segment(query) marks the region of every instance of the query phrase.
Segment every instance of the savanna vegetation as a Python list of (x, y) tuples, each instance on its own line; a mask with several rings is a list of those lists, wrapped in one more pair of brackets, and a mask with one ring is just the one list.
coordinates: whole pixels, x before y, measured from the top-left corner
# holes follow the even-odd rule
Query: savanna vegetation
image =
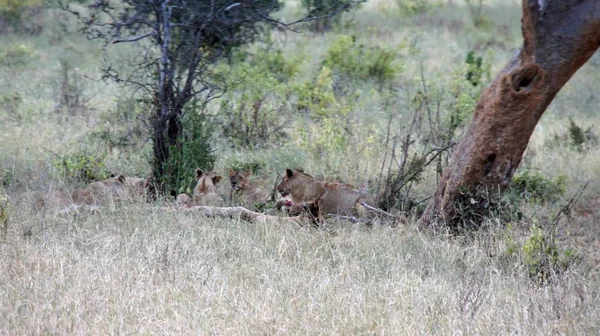
[[(600, 58), (596, 53), (560, 91), (539, 122), (510, 185), (501, 198), (467, 198), (454, 210), (465, 226), (452, 232), (419, 230), (417, 221), (434, 193), (456, 145), (469, 127), (478, 99), (522, 43), (521, 1), (479, 0), (371, 0), (339, 15), (293, 26), (261, 25), (252, 41), (232, 46), (203, 68), (204, 83), (219, 83), (217, 95), (188, 100), (180, 115), (181, 135), (163, 168), (173, 172), (155, 201), (109, 202), (99, 210), (61, 213), (39, 206), (23, 195), (51, 195), (116, 175), (148, 177), (154, 165), (153, 122), (157, 97), (106, 77), (107, 63), (116, 71), (127, 71), (142, 49), (151, 58), (152, 48), (141, 49), (136, 43), (118, 43), (106, 49), (80, 32), (81, 22), (52, 1), (36, 0), (20, 1), (0, 0), (0, 283), (0, 334), (459, 334), (597, 334), (600, 329), (599, 292), (600, 183), (598, 93)], [(321, 181), (344, 182), (372, 195), (379, 208), (404, 219), (396, 226), (379, 219), (367, 224), (329, 218), (319, 227), (288, 222), (250, 223), (237, 219), (215, 218), (173, 208), (175, 194), (192, 192), (196, 182), (195, 168), (215, 171), (225, 178), (215, 186), (226, 204), (235, 204), (227, 177), (232, 170), (244, 171), (252, 186), (270, 192), (285, 169), (299, 167)], [(330, 1), (285, 1), (270, 15), (284, 23), (318, 12), (314, 7)], [(255, 210), (274, 215), (279, 213), (273, 204), (247, 204)], [(86, 1), (73, 1), (70, 8), (87, 12)]]

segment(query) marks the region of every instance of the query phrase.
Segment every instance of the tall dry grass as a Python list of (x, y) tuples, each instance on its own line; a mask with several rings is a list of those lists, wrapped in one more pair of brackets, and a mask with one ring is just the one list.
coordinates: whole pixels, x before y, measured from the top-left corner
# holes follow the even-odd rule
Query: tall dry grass
[(192, 213), (163, 212), (154, 207), (138, 206), (74, 218), (43, 218), (25, 211), (13, 211), (8, 235), (0, 247), (0, 334), (225, 334), (229, 335), (356, 334), (510, 334), (533, 335), (562, 334), (595, 334), (600, 328), (598, 274), (581, 265), (543, 285), (533, 282), (517, 258), (508, 258), (500, 231), (492, 230), (473, 239), (429, 235), (417, 232), (412, 228), (368, 227), (330, 223), (326, 230), (286, 225), (258, 225), (232, 220), (211, 219)]

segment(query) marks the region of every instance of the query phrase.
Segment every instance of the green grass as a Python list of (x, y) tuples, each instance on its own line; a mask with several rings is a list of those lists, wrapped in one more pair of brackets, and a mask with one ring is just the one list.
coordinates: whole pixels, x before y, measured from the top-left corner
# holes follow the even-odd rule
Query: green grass
[[(510, 223), (491, 223), (488, 229), (469, 237), (450, 237), (417, 232), (414, 220), (399, 228), (358, 226), (346, 223), (330, 223), (323, 229), (243, 223), (236, 220), (206, 218), (197, 214), (164, 211), (163, 206), (171, 201), (106, 209), (98, 214), (58, 218), (23, 206), (9, 207), (9, 229), (0, 246), (0, 334), (384, 334), (593, 334), (600, 330), (598, 281), (600, 200), (600, 148), (596, 143), (579, 152), (568, 145), (569, 119), (599, 135), (597, 108), (600, 58), (596, 55), (563, 87), (535, 130), (521, 166), (550, 178), (566, 175), (566, 192), (554, 202), (520, 204), (523, 220)], [(285, 140), (258, 148), (238, 148), (215, 127), (216, 171), (225, 177), (231, 164), (247, 161), (263, 163), (255, 179), (270, 184), (285, 168), (300, 166), (316, 177), (375, 188), (384, 157), (390, 154), (393, 140), (385, 147), (388, 122), (391, 116), (390, 138), (404, 139), (416, 108), (415, 99), (426, 81), (428, 93), (440, 98), (440, 117), (448, 119), (460, 91), (466, 121), (479, 92), (464, 81), (466, 54), (473, 49), (490, 71), (482, 77), (486, 86), (521, 44), (520, 5), (517, 1), (484, 0), (485, 27), (474, 26), (464, 1), (450, 1), (425, 13), (409, 16), (399, 12), (394, 0), (371, 0), (350, 16), (351, 22), (324, 35), (273, 31), (271, 50), (280, 50), (286, 59), (298, 59), (299, 72), (278, 90), (316, 82), (328, 49), (341, 35), (354, 36), (358, 45), (396, 50), (396, 64), (403, 69), (385, 86), (368, 80), (350, 80), (334, 73), (332, 89), (343, 111), (330, 107), (324, 115), (348, 121), (345, 147), (327, 147), (327, 140), (317, 146), (307, 141), (339, 129), (323, 125), (292, 108), (299, 92), (273, 102), (287, 120)], [(147, 111), (117, 84), (100, 82), (101, 47), (77, 34), (74, 22), (68, 21), (66, 33), (57, 26), (56, 12), (42, 15), (44, 29), (39, 36), (0, 34), (1, 53), (21, 44), (26, 53), (14, 65), (0, 64), (0, 191), (15, 199), (28, 190), (45, 191), (76, 186), (59, 174), (56, 160), (85, 152), (101, 156), (107, 171), (143, 176), (148, 172), (152, 152), (147, 130), (138, 123)], [(522, 248), (533, 222), (543, 227), (551, 223), (563, 205), (587, 182), (591, 182), (558, 227), (558, 249), (574, 248), (583, 258), (547, 283), (531, 280)], [(68, 116), (56, 110), (61, 80), (61, 61), (66, 62), (80, 85), (87, 107), (84, 112)], [(432, 167), (410, 193), (417, 201), (431, 196), (438, 180)], [(425, 113), (414, 131), (412, 153), (427, 147), (431, 136)], [(116, 135), (131, 134), (129, 146), (111, 148), (97, 133)], [(288, 2), (280, 16), (289, 20), (298, 15), (298, 2)], [(229, 194), (227, 178), (217, 186), (223, 195)], [(240, 104), (240, 92), (233, 92), (231, 104)], [(220, 101), (216, 101), (208, 110), (216, 115)], [(251, 52), (265, 46), (259, 43), (248, 47)], [(464, 132), (465, 124), (457, 129), (458, 136)]]

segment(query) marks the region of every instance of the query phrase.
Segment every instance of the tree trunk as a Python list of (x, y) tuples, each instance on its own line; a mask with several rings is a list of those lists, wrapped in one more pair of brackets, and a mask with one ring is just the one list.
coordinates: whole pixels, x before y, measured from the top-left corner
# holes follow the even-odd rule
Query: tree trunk
[(594, 53), (600, 45), (600, 0), (522, 0), (522, 29), (524, 42), (522, 47), (483, 93), (474, 112), (473, 119), (466, 134), (452, 154), (450, 165), (444, 170), (441, 181), (419, 224), (424, 228), (437, 228), (446, 226), (453, 229), (464, 223), (463, 213), (464, 205), (477, 210), (477, 205), (488, 206), (490, 201), (484, 195), (489, 192), (495, 193), (503, 191), (509, 184), (526, 148), (535, 127), (542, 115), (557, 93), (570, 78)]

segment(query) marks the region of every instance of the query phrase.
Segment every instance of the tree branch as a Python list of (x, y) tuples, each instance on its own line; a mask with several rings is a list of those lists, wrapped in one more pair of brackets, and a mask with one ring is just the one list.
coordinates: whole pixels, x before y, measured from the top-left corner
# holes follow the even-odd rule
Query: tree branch
[(128, 38), (117, 39), (112, 42), (114, 44), (126, 42), (134, 42), (139, 41), (143, 39), (148, 37), (153, 36), (153, 33), (148, 33), (140, 36)]

